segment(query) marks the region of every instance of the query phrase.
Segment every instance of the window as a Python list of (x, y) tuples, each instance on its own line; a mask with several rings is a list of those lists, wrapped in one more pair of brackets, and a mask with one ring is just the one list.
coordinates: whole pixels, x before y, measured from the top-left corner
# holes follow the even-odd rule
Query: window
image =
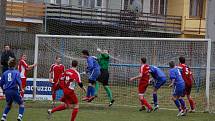
[(129, 2), (129, 0), (124, 0), (124, 10), (128, 10)]
[(82, 6), (82, 0), (79, 0), (78, 3), (79, 6)]
[[(124, 10), (128, 10), (131, 9), (131, 7), (135, 7), (133, 6), (143, 9), (143, 0), (124, 0)], [(134, 4), (134, 6), (131, 5)], [(135, 8), (132, 8), (133, 9)]]
[(203, 17), (204, 5), (204, 1), (202, 0), (190, 0), (190, 17)]
[(151, 0), (150, 3), (150, 13), (155, 14), (165, 15), (166, 13), (167, 0)]
[(97, 0), (96, 5), (96, 6), (101, 7), (102, 5), (102, 0)]
[[(78, 2), (79, 6), (90, 8), (95, 8), (95, 2), (97, 6), (100, 5), (100, 7), (102, 2), (99, 2), (99, 0), (96, 1), (94, 0), (79, 0)], [(103, 0), (100, 0), (101, 1)]]
[(8, 0), (6, 1), (17, 2), (24, 2), (24, 0)]
[(56, 0), (44, 0), (45, 3), (56, 4)]

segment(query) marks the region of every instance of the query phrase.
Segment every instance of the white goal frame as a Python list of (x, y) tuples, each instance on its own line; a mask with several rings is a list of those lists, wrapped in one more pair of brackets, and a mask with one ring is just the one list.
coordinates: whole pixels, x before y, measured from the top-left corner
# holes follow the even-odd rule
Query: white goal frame
[[(66, 38), (83, 39), (97, 39), (114, 40), (150, 40), (154, 41), (157, 40), (163, 41), (161, 40), (172, 41), (184, 41), (201, 42), (206, 42), (208, 43), (207, 52), (207, 58), (206, 75), (206, 88), (205, 92), (206, 94), (206, 111), (209, 111), (210, 103), (210, 82), (211, 60), (211, 54), (212, 40), (210, 39), (205, 39), (187, 38), (153, 38), (135, 37), (116, 37), (98, 36), (81, 36), (63, 35), (52, 35), (36, 34), (35, 39), (35, 48), (34, 59), (34, 63), (38, 63), (39, 39), (40, 37), (47, 38), (51, 38), (49, 37), (56, 38)], [(33, 100), (36, 100), (36, 91), (37, 73), (37, 65), (34, 69), (33, 80)]]

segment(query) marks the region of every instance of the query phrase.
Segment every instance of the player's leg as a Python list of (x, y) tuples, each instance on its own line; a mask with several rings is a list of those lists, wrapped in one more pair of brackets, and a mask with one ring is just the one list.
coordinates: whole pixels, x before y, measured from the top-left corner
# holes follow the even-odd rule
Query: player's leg
[(154, 111), (158, 109), (159, 108), (158, 103), (157, 94), (158, 88), (154, 87), (153, 92), (153, 101), (154, 107)]
[(68, 99), (69, 98), (64, 95), (60, 100), (61, 101), (65, 103), (58, 106), (53, 108), (54, 109), (49, 109), (48, 112), (48, 114), (50, 114), (54, 113), (58, 111), (61, 111), (67, 109), (68, 105), (66, 104), (69, 104)]
[(95, 96), (97, 97), (98, 96), (99, 86), (99, 82), (103, 83), (102, 82), (103, 73), (101, 69), (101, 73), (98, 78), (95, 84)]
[(195, 112), (195, 102), (192, 98), (190, 94), (191, 94), (191, 92), (192, 86), (186, 86), (185, 89), (185, 93), (189, 102), (190, 106), (190, 112)]
[(151, 112), (152, 111), (152, 107), (151, 106), (144, 97), (144, 94), (148, 86), (148, 85), (139, 84), (138, 88), (139, 94), (139, 99), (141, 103), (141, 109), (138, 111), (142, 111), (144, 108), (144, 106), (146, 106), (148, 110), (147, 111), (147, 112)]
[(159, 107), (158, 103), (158, 99), (157, 92), (161, 87), (162, 86), (166, 83), (166, 78), (159, 78), (156, 82), (154, 86), (153, 93), (153, 99), (154, 107), (154, 111), (156, 111)]
[(181, 116), (181, 114), (183, 113), (183, 109), (182, 111), (180, 103), (178, 99), (180, 98), (174, 94), (173, 93), (172, 99), (176, 106), (179, 111), (179, 114), (178, 112), (177, 116)]
[(53, 83), (52, 88), (52, 104), (55, 105), (56, 95), (57, 88), (57, 84), (55, 83)]
[(190, 104), (190, 106), (191, 110), (188, 112), (195, 112), (195, 103), (192, 97), (190, 96), (192, 95), (187, 95), (187, 98)]
[(89, 77), (89, 85), (87, 91), (87, 95), (83, 100), (90, 102), (95, 99), (95, 87), (96, 81), (98, 78), (100, 74), (100, 70), (98, 71), (93, 71), (91, 75)]
[(22, 90), (24, 91), (20, 92), (21, 97), (24, 98), (24, 93), (26, 86), (26, 82), (27, 78), (21, 78), (22, 84)]
[(146, 106), (148, 110), (146, 111), (150, 113), (152, 111), (152, 107), (147, 101), (144, 97), (144, 94), (139, 94), (139, 99), (140, 101), (142, 106), (140, 110), (141, 112), (142, 107), (143, 109), (145, 105)]
[(87, 101), (90, 102), (93, 100), (94, 100), (95, 96), (95, 87), (96, 81), (92, 80), (89, 80), (89, 82), (90, 82), (88, 87), (89, 91), (88, 89), (89, 93), (87, 91), (87, 97), (89, 97)]
[(6, 121), (7, 115), (11, 109), (13, 101), (13, 95), (14, 97), (13, 92), (9, 91), (6, 91), (5, 94), (7, 104), (2, 115), (1, 121)]
[(19, 110), (18, 114), (19, 112), (17, 119), (18, 121), (22, 121), (22, 120), (24, 113), (25, 110), (24, 105), (22, 98), (23, 97), (20, 97), (18, 93), (17, 94), (14, 98), (14, 101), (18, 103), (16, 104), (19, 104)]
[(73, 109), (72, 114), (71, 121), (75, 121), (76, 118), (78, 113), (79, 109), (78, 99), (76, 95), (74, 94), (72, 97), (73, 102), (72, 100), (73, 104)]
[(182, 85), (182, 87), (180, 86), (175, 86), (173, 90), (173, 97), (172, 98), (175, 104), (179, 111), (178, 115), (176, 116), (182, 116), (186, 115), (187, 110), (186, 112), (186, 106), (184, 101), (182, 97), (184, 94), (184, 89)]
[(112, 92), (109, 86), (109, 74), (108, 70), (102, 70), (101, 73), (102, 71), (101, 81), (105, 90), (109, 100), (109, 106), (113, 106), (111, 105), (113, 104), (115, 100), (113, 99)]
[(99, 82), (97, 80), (95, 83), (95, 97), (98, 97), (99, 86)]

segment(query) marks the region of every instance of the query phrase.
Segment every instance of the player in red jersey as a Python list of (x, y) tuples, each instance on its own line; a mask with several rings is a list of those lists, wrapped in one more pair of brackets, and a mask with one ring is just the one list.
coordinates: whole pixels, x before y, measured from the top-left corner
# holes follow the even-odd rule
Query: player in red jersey
[(61, 99), (62, 102), (64, 102), (64, 104), (58, 106), (52, 109), (49, 109), (48, 112), (49, 116), (50, 115), (55, 112), (57, 111), (61, 111), (67, 109), (65, 108), (69, 108), (73, 109), (71, 120), (71, 121), (75, 121), (75, 119), (77, 115), (79, 107), (78, 100), (77, 96), (76, 95), (74, 90), (75, 88), (75, 83), (79, 83), (78, 84), (85, 93), (86, 91), (81, 81), (80, 75), (76, 68), (78, 64), (78, 62), (74, 60), (72, 62), (72, 68), (68, 69), (62, 74), (61, 75), (59, 84), (61, 89), (63, 89), (64, 95)]
[(186, 95), (190, 105), (190, 112), (195, 112), (195, 103), (190, 94), (191, 94), (192, 85), (194, 78), (192, 73), (190, 69), (185, 63), (185, 58), (183, 57), (179, 57), (179, 60), (180, 64), (178, 66), (182, 74), (182, 76), (185, 82), (185, 95)]
[(27, 59), (27, 56), (24, 54), (22, 54), (20, 59), (18, 63), (18, 69), (20, 73), (21, 77), (22, 85), (22, 90), (24, 90), (20, 93), (23, 99), (24, 96), (24, 91), (26, 87), (27, 73), (27, 71), (29, 71), (33, 69), (37, 64), (29, 65), (26, 63)]
[(141, 107), (139, 111), (145, 110), (145, 107), (143, 106), (145, 106), (149, 109), (146, 111), (150, 113), (152, 111), (152, 107), (147, 101), (144, 97), (144, 94), (148, 86), (149, 82), (150, 75), (149, 74), (149, 66), (150, 65), (146, 64), (146, 58), (144, 57), (142, 58), (141, 59), (141, 63), (140, 74), (137, 76), (129, 79), (131, 80), (128, 81), (132, 82), (134, 80), (139, 79), (138, 85), (139, 99), (141, 103)]
[(51, 65), (49, 72), (49, 81), (53, 84), (52, 87), (52, 96), (53, 104), (55, 104), (56, 95), (56, 91), (59, 89), (59, 85), (58, 84), (60, 75), (64, 72), (65, 68), (63, 64), (61, 64), (61, 58), (58, 56), (56, 56), (55, 61), (55, 63)]

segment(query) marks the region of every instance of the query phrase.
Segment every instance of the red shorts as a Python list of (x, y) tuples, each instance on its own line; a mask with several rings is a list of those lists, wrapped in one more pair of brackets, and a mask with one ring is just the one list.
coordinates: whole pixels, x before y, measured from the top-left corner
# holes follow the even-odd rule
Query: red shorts
[(59, 100), (65, 103), (66, 104), (78, 104), (78, 99), (75, 93), (71, 93), (69, 94), (65, 94), (67, 95), (63, 94), (65, 95)]
[(190, 95), (191, 93), (192, 85), (186, 85), (185, 88), (185, 95)]
[(26, 86), (26, 82), (27, 78), (21, 78), (22, 85), (22, 89), (24, 89), (25, 91)]
[(139, 84), (138, 87), (138, 93), (140, 94), (144, 94), (148, 86), (148, 84)]

